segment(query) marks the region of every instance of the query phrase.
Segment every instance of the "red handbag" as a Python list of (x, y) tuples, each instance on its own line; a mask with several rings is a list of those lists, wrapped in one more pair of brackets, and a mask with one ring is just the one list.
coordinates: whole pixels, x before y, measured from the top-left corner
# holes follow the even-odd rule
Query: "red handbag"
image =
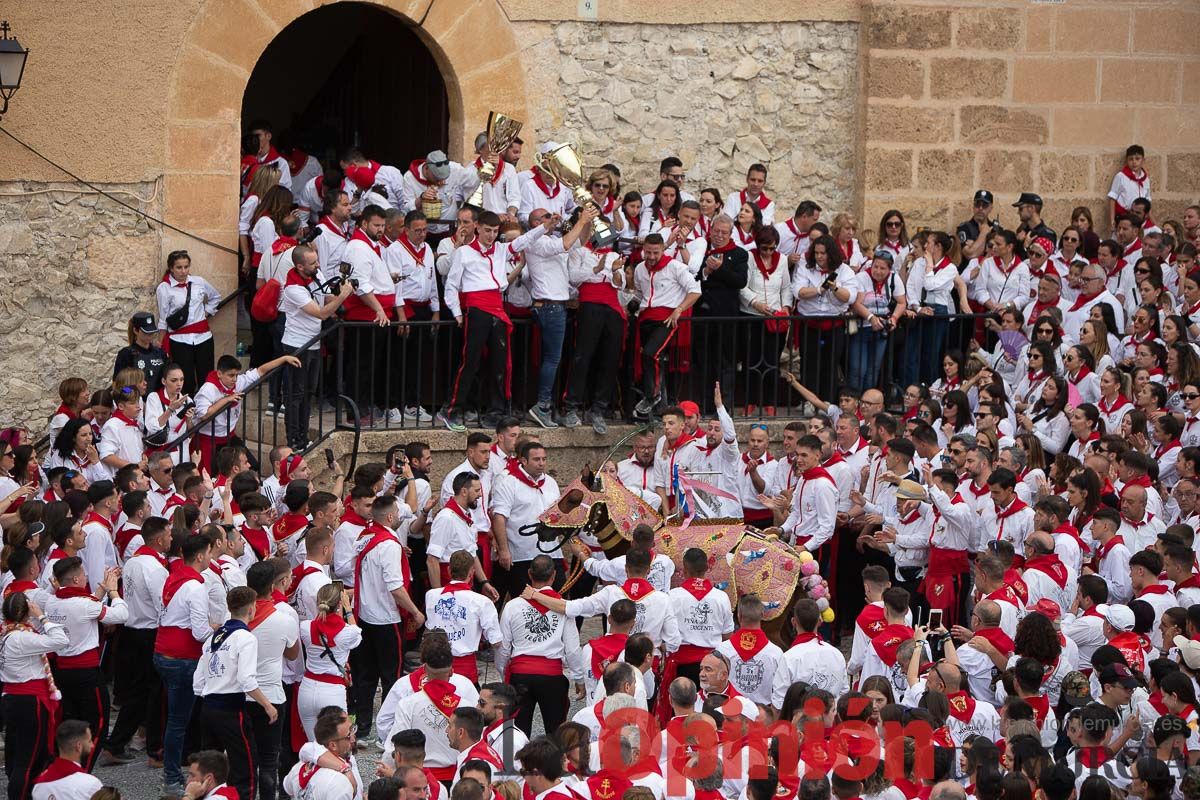
[(773, 315), (767, 318), (765, 324), (767, 331), (773, 334), (785, 334), (789, 331), (790, 321), (786, 318), (790, 316), (789, 311), (781, 309), (773, 313)]

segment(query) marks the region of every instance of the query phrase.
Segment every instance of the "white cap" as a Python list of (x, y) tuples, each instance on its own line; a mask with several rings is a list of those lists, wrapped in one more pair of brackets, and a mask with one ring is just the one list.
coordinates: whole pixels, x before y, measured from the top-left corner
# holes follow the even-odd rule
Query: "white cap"
[(545, 155), (561, 146), (559, 143), (552, 141), (547, 141), (539, 146), (538, 151), (541, 155)]
[(756, 704), (746, 698), (740, 696), (736, 696), (728, 699), (725, 704), (718, 709), (725, 717), (742, 716), (749, 721), (756, 721), (759, 716), (759, 710)]
[(1096, 607), (1097, 612), (1115, 629), (1122, 632), (1132, 631), (1135, 626), (1135, 615), (1127, 605), (1113, 604), (1101, 604)]

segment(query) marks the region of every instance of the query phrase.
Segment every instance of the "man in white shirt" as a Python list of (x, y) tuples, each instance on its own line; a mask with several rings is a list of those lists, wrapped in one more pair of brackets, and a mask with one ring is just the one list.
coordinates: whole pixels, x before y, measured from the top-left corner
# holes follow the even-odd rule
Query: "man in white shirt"
[(94, 740), (92, 729), (86, 721), (79, 719), (66, 719), (58, 724), (55, 734), (55, 743), (58, 755), (33, 781), (31, 797), (35, 800), (89, 800), (102, 786), (101, 781), (89, 773), (86, 765), (94, 759), (92, 747)]
[(473, 393), (476, 381), (482, 370), (485, 349), (488, 357), (485, 378), (489, 384), (489, 410), (482, 418), (485, 428), (494, 425), (511, 397), (509, 351), (512, 323), (503, 307), (502, 291), (510, 284), (510, 264), (515, 255), (524, 251), (558, 223), (553, 215), (511, 242), (497, 242), (500, 223), (499, 217), (488, 211), (479, 216), (475, 240), (454, 250), (445, 285), (444, 296), (446, 308), (463, 330), (464, 341), (462, 363), (455, 380), (453, 393), (446, 410), (439, 413), (439, 420), (453, 431), (464, 433), (463, 412)]
[(701, 674), (701, 660), (720, 645), (734, 628), (732, 611), (728, 595), (724, 590), (716, 588), (706, 576), (709, 564), (707, 555), (700, 548), (690, 548), (683, 554), (684, 579), (681, 585), (668, 591), (681, 637), (680, 647), (668, 662), (669, 667), (673, 666), (676, 675), (690, 678), (699, 685)]
[[(696, 199), (693, 195), (682, 189), (687, 177), (682, 160), (676, 156), (669, 156), (661, 159), (659, 181), (671, 181), (680, 189), (679, 197), (681, 202)], [(646, 193), (642, 195), (642, 209), (648, 209), (654, 199), (654, 193)]]
[(459, 205), (474, 192), (480, 181), (478, 170), (471, 166), (465, 167), (450, 160), (442, 150), (433, 150), (425, 159), (413, 161), (403, 177), (403, 198), (401, 210), (405, 212), (415, 209), (422, 212), (429, 221), (431, 233), (441, 236), (449, 232), (451, 223), (456, 217)]
[(170, 545), (171, 533), (169, 522), (162, 517), (150, 517), (142, 526), (143, 543), (124, 564), (121, 577), (124, 598), (128, 607), (128, 615), (121, 637), (121, 646), (116, 650), (118, 683), (114, 686), (121, 701), (120, 711), (109, 737), (107, 752), (102, 754), (102, 760), (107, 761), (110, 755), (119, 759), (126, 756), (126, 748), (140, 726), (145, 728), (147, 752), (154, 753), (162, 746), (161, 683), (153, 664), (154, 644), (162, 606), (163, 590), (168, 574), (166, 555)]
[(454, 659), (454, 672), (478, 682), (477, 656), (481, 648), (481, 640), (484, 636), (494, 649), (501, 644), (501, 632), (494, 600), (471, 589), (472, 574), (478, 569), (478, 561), (470, 551), (458, 549), (449, 558), (449, 581), (437, 588), (431, 588), (425, 595), (426, 627), (445, 631), (450, 642)]
[(1097, 609), (1101, 606), (1107, 604), (1109, 597), (1108, 584), (1100, 575), (1084, 575), (1079, 578), (1076, 598), (1070, 609), (1070, 613), (1064, 614), (1061, 629), (1063, 635), (1070, 639), (1078, 646), (1079, 664), (1090, 664), (1096, 650), (1107, 643), (1107, 638), (1104, 634), (1104, 618)]
[(497, 650), (496, 665), (508, 682), (518, 689), (519, 702), (515, 716), (516, 725), (527, 735), (532, 735), (534, 706), (540, 709), (546, 730), (554, 730), (565, 721), (569, 708), (568, 681), (575, 682), (577, 695), (581, 697), (584, 672), (577, 628), (565, 610), (565, 603), (552, 587), (557, 566), (549, 556), (542, 554), (532, 559), (526, 573), (529, 586), (525, 596), (515, 595), (504, 607), (500, 622), (501, 642)]
[(756, 595), (745, 595), (738, 600), (737, 613), (740, 627), (716, 648), (717, 652), (723, 653), (729, 661), (730, 669), (729, 680), (742, 695), (761, 705), (767, 706), (771, 705), (774, 676), (783, 660), (784, 652), (780, 647), (771, 641), (761, 627), (764, 608), (762, 600)]
[[(673, 338), (680, 336), (677, 327), (681, 316), (700, 299), (700, 285), (695, 276), (696, 268), (665, 255), (665, 243), (661, 234), (651, 233), (643, 242), (643, 261), (636, 268), (634, 275), (635, 290), (640, 299), (637, 323), (641, 352), (635, 355), (640, 360), (643, 395), (635, 410), (635, 416), (647, 417), (661, 398), (662, 376), (666, 350)], [(677, 254), (686, 259), (686, 248)]]
[(285, 366), (284, 379), (287, 393), (284, 399), (286, 428), (289, 445), (293, 450), (302, 451), (307, 448), (310, 410), (317, 388), (322, 364), (320, 346), (311, 342), (320, 335), (323, 322), (333, 316), (354, 291), (349, 281), (344, 281), (338, 294), (327, 295), (318, 282), (319, 264), (316, 250), (310, 245), (299, 245), (293, 249), (293, 268), (288, 272), (280, 295), (278, 310), (284, 318), (284, 329), (281, 342), (286, 350), (297, 354), (299, 366)]
[(796, 601), (793, 607), (793, 613), (799, 633), (791, 648), (785, 652), (774, 677), (772, 696), (772, 704), (778, 712), (789, 689), (795, 681), (804, 681), (814, 687), (828, 691), (835, 697), (839, 697), (847, 686), (846, 659), (837, 648), (822, 640), (815, 634), (820, 621), (820, 612), (815, 601), (806, 598)]
[(821, 440), (817, 436), (807, 435), (800, 438), (796, 445), (794, 469), (799, 478), (792, 496), (791, 510), (782, 527), (797, 547), (809, 552), (815, 552), (832, 536), (836, 520), (837, 500), (837, 487), (831, 475), (820, 466), (822, 447)]
[[(517, 220), (522, 194), (522, 185), (516, 167), (499, 154), (492, 153), (489, 144), (487, 132), (477, 133), (474, 150), (478, 156), (472, 165), (480, 175), (483, 189), (477, 189), (482, 210), (493, 212), (506, 220)], [(485, 163), (492, 163), (493, 174), (487, 181), (483, 180)], [(473, 201), (476, 194), (472, 193), (468, 198)]]
[(385, 697), (399, 676), (404, 623), (412, 630), (420, 628), (425, 622), (424, 614), (414, 603), (409, 593), (412, 582), (407, 557), (395, 532), (399, 517), (396, 498), (391, 495), (382, 495), (372, 503), (372, 519), (360, 534), (358, 552), (355, 559), (355, 581), (354, 612), (363, 636), (362, 644), (351, 652), (351, 668), (355, 677), (353, 704), (359, 730), (359, 738), (367, 738), (371, 730), (376, 687), (381, 686)]
[(128, 608), (118, 594), (119, 570), (113, 566), (106, 570), (97, 585), (97, 590), (105, 599), (103, 604), (94, 598), (80, 558), (75, 557), (62, 558), (54, 565), (54, 577), (59, 587), (47, 601), (45, 616), (48, 621), (65, 626), (69, 640), (68, 646), (57, 651), (55, 670), (56, 684), (62, 695), (62, 711), (66, 718), (82, 719), (88, 723), (95, 738), (86, 768), (91, 769), (102, 748), (106, 747), (109, 722), (109, 695), (106, 681), (100, 671), (99, 624), (121, 625), (128, 619)]
[(775, 222), (775, 216), (776, 208), (775, 201), (767, 196), (764, 189), (767, 178), (767, 167), (760, 163), (753, 163), (747, 170), (745, 188), (738, 191), (733, 191), (728, 195), (724, 209), (724, 213), (736, 220), (742, 205), (746, 203), (751, 203), (759, 208), (761, 213), (763, 226), (773, 226)]
[[(571, 299), (570, 283), (568, 275), (568, 253), (600, 212), (591, 204), (583, 208), (574, 225), (563, 235), (546, 235), (533, 242), (525, 251), (526, 271), (530, 281), (533, 301), (533, 317), (541, 333), (541, 363), (538, 370), (537, 403), (528, 413), (543, 428), (559, 427), (553, 418), (552, 396), (566, 333), (567, 321), (566, 303)], [(536, 227), (554, 216), (545, 208), (536, 208), (529, 213), (529, 227)]]
[[(415, 210), (405, 215), (403, 229), (398, 236), (384, 251), (383, 258), (394, 280), (399, 275), (398, 297), (402, 297), (404, 318), (412, 322), (439, 321), (440, 310), (434, 252), (426, 240), (429, 232), (429, 222), (422, 212)], [(429, 423), (433, 418), (422, 406), (414, 388), (422, 385), (420, 374), (422, 355), (432, 343), (434, 328), (416, 326), (408, 329), (404, 344), (404, 377), (400, 387), (404, 394), (403, 414), (406, 422)]]
[(352, 206), (349, 196), (344, 190), (336, 189), (328, 190), (321, 206), (325, 210), (316, 226), (321, 232), (312, 243), (317, 252), (320, 278), (323, 282), (340, 274), (340, 268), (350, 236)]
[[(478, 556), (486, 577), (490, 579), (496, 554), (491, 549), (491, 496), (495, 478), (505, 467), (510, 458), (497, 452), (497, 445), (488, 434), (478, 431), (474, 431), (467, 435), (464, 461), (446, 474), (441, 485), (438, 503), (444, 508), (455, 495), (453, 485), (459, 474), (467, 473), (475, 475), (480, 481), (479, 501), (474, 508), (467, 509), (476, 537)], [(493, 460), (499, 464), (499, 469), (493, 469)], [(509, 418), (502, 419), (497, 427), (504, 423)]]
[[(510, 597), (519, 597), (528, 583), (528, 571), (533, 560), (541, 551), (537, 535), (524, 535), (521, 530), (537, 523), (538, 518), (554, 503), (558, 501), (560, 492), (557, 482), (547, 474), (548, 463), (545, 447), (536, 441), (526, 441), (519, 449), (518, 464), (510, 465), (493, 487), (491, 508), (493, 529), (498, 550), (497, 563), (502, 571), (497, 577)], [(557, 547), (548, 554), (560, 566), (562, 553)]]
[(270, 725), (278, 720), (278, 712), (259, 686), (257, 675), (258, 639), (248, 630), (248, 623), (254, 618), (256, 609), (256, 594), (250, 587), (236, 587), (226, 596), (231, 619), (216, 630), (204, 646), (204, 653), (194, 675), (193, 690), (201, 703), (200, 723), (205, 741), (215, 741), (229, 758), (229, 781), (238, 788), (239, 796), (254, 797), (258, 787), (257, 754), (250, 720), (244, 712), (247, 696), (263, 709)]
[(104, 579), (108, 570), (118, 566), (119, 561), (114, 540), (114, 524), (119, 506), (118, 494), (112, 481), (105, 480), (93, 483), (88, 488), (87, 495), (93, 509), (84, 520), (83, 531), (85, 537), (84, 546), (80, 552), (85, 572), (89, 575), (89, 589), (95, 590)]
[[(557, 215), (562, 218), (568, 217), (574, 209), (576, 204), (570, 189), (556, 180), (549, 172), (542, 169), (535, 164), (529, 174), (529, 179), (521, 183), (521, 199), (518, 211), (518, 220), (531, 229), (535, 224), (528, 220), (534, 209), (546, 209), (552, 215)], [(544, 156), (559, 147), (559, 143), (548, 141), (539, 146), (539, 153)]]
[(285, 364), (295, 367), (300, 365), (299, 359), (291, 355), (284, 355), (242, 373), (242, 363), (235, 357), (225, 353), (217, 359), (215, 372), (197, 391), (194, 398), (196, 403), (194, 424), (202, 429), (193, 436), (197, 447), (191, 451), (196, 456), (197, 466), (214, 467), (216, 451), (229, 443), (240, 419), (242, 393), (253, 383)]
[(1096, 264), (1090, 264), (1082, 269), (1082, 287), (1079, 295), (1065, 313), (1063, 323), (1064, 339), (1078, 342), (1082, 324), (1090, 318), (1091, 308), (1100, 303), (1106, 303), (1112, 307), (1119, 332), (1124, 330), (1124, 311), (1121, 303), (1105, 286), (1106, 277), (1102, 268)]
[(632, 451), (629, 457), (618, 462), (616, 466), (619, 480), (628, 490), (653, 506), (657, 511), (661, 506), (661, 498), (657, 491), (660, 487), (655, 466), (656, 437), (654, 429), (648, 428), (637, 433), (632, 442)]
[(805, 256), (812, 240), (810, 234), (811, 226), (818, 221), (823, 209), (814, 201), (805, 200), (798, 205), (792, 218), (774, 225), (780, 237), (778, 252), (787, 257), (789, 268), (795, 268)]
[(326, 749), (328, 753), (343, 761), (346, 771), (298, 761), (284, 779), (283, 789), (289, 796), (298, 800), (353, 800), (355, 794), (354, 787), (347, 775), (350, 765), (350, 754), (353, 743), (351, 732), (353, 724), (348, 715), (343, 712), (339, 714), (325, 714), (317, 718), (314, 729), (314, 741)]
[(430, 587), (435, 589), (443, 586), (453, 579), (450, 564), (454, 553), (461, 551), (468, 553), (472, 560), (472, 569), (470, 574), (460, 580), (477, 580), (482, 585), (490, 585), (478, 555), (478, 541), (474, 525), (473, 513), (480, 504), (481, 484), (476, 474), (469, 471), (463, 471), (453, 476), (452, 487), (455, 493), (445, 503), (433, 520), (426, 555)]

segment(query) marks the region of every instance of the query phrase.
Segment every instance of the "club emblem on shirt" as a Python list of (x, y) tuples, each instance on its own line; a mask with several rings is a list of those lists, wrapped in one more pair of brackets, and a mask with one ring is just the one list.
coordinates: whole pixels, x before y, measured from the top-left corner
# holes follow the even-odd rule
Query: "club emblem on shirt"
[(611, 779), (605, 778), (600, 781), (599, 786), (595, 792), (596, 797), (604, 799), (613, 797), (616, 794), (612, 788)]
[(761, 686), (765, 671), (763, 664), (755, 660), (743, 662), (739, 660), (734, 667), (735, 683), (743, 694), (753, 693)]
[(694, 628), (706, 628), (709, 624), (709, 618), (712, 613), (712, 609), (708, 602), (704, 601), (695, 605), (687, 614), (684, 620), (684, 623)]
[(963, 714), (967, 709), (967, 703), (965, 695), (959, 695), (950, 699), (950, 704), (953, 710)]
[(554, 627), (551, 623), (548, 615), (543, 615), (531, 607), (527, 607), (524, 612), (524, 626), (531, 641), (535, 643), (545, 642), (554, 636)]
[(886, 626), (883, 620), (877, 620), (868, 624), (868, 633), (873, 637), (882, 631)]
[(753, 633), (745, 632), (741, 634), (739, 641), (741, 649), (749, 650), (757, 644), (757, 638)]

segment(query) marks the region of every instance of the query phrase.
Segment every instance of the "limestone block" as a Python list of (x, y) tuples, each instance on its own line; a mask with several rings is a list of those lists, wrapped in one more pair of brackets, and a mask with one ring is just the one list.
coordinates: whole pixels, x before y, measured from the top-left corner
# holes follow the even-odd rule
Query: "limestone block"
[(918, 152), (917, 177), (917, 188), (947, 190), (970, 190), (974, 185), (974, 151), (969, 149), (957, 149), (953, 150), (923, 150)]
[(1102, 5), (1081, 9), (1073, 9), (1068, 6), (1058, 8), (1055, 29), (1055, 50), (1061, 54), (1072, 53), (1080, 55), (1099, 53), (1124, 53), (1129, 51), (1129, 33), (1131, 25), (1130, 11), (1119, 7), (1106, 7)]
[(618, 80), (611, 80), (604, 92), (603, 99), (610, 104), (614, 106), (620, 106), (628, 102), (633, 99), (633, 93), (627, 85)]
[(949, 46), (951, 40), (950, 15), (942, 8), (893, 4), (873, 4), (870, 10), (866, 31), (867, 41), (872, 48), (918, 50)]
[(980, 152), (979, 185), (988, 187), (992, 192), (1017, 192), (1030, 191), (1033, 184), (1032, 172), (1033, 154), (1029, 151), (994, 150), (988, 150)]
[(1008, 8), (975, 8), (956, 11), (957, 27), (955, 41), (958, 48), (966, 51), (985, 50), (1008, 51), (1015, 48), (1021, 40), (1021, 15)]
[(1058, 152), (1042, 151), (1038, 158), (1038, 177), (1037, 190), (1044, 195), (1085, 193), (1091, 188), (1091, 157)]
[(999, 58), (934, 58), (931, 63), (930, 82), (931, 97), (942, 99), (975, 98), (989, 99), (1002, 97), (1007, 90), (1007, 61)]
[(1067, 102), (1078, 103), (1095, 101), (1097, 89), (1097, 61), (1090, 58), (1020, 58), (1014, 64), (1013, 99), (1018, 102), (1038, 103), (1043, 102)]
[(737, 151), (743, 154), (748, 160), (758, 162), (768, 162), (772, 159), (770, 153), (765, 145), (759, 137), (752, 135), (739, 136), (736, 141), (736, 147)]
[(156, 274), (160, 274), (158, 267), (159, 261), (158, 242), (152, 236), (124, 236), (103, 235), (88, 237), (86, 251), (89, 278), (99, 287), (106, 290), (129, 286), (153, 284)]
[(739, 60), (732, 73), (732, 77), (737, 80), (745, 81), (755, 78), (761, 70), (761, 66), (757, 60), (749, 55)]
[(1030, 8), (1026, 10), (1025, 33), (1025, 51), (1033, 53), (1053, 51), (1053, 28), (1056, 12), (1054, 8)]
[(1082, 145), (1095, 146), (1106, 146), (1124, 144), (1132, 141), (1134, 116), (1109, 107), (1095, 107), (1067, 108), (1054, 108), (1053, 117), (1053, 128), (1054, 132), (1052, 144), (1058, 147), (1066, 147)]
[(282, 27), (247, 0), (209, 0), (203, 6), (200, 23), (195, 26), (195, 45), (219, 56), (224, 60), (241, 67), (248, 72), (252, 71), (259, 56)]
[(924, 94), (925, 70), (923, 62), (917, 58), (880, 56), (872, 55), (868, 65), (868, 91), (870, 97), (920, 99)]
[(1176, 149), (1191, 150), (1197, 147), (1197, 131), (1200, 127), (1200, 106), (1165, 109), (1161, 107), (1150, 107), (1138, 108), (1133, 112), (1134, 128), (1133, 138), (1150, 149)]
[(564, 83), (570, 86), (581, 84), (590, 77), (588, 71), (584, 69), (578, 60), (573, 58), (567, 58), (563, 63), (559, 75), (559, 79)]
[(755, 108), (757, 112), (764, 114), (774, 114), (778, 112), (782, 105), (782, 99), (778, 93), (768, 88), (760, 88), (755, 93)]
[(1167, 184), (1166, 189), (1171, 192), (1195, 192), (1200, 191), (1200, 153), (1188, 153), (1190, 154), (1168, 155), (1167, 160)]
[(952, 110), (926, 107), (903, 107), (869, 103), (867, 109), (867, 137), (869, 141), (885, 141), (901, 143), (917, 143), (934, 144), (952, 141), (954, 133), (954, 118)]
[(673, 54), (680, 55), (700, 55), (704, 53), (704, 44), (702, 40), (699, 36), (684, 32), (677, 36), (671, 37), (670, 44), (670, 50)]
[(965, 106), (960, 109), (960, 135), (963, 142), (970, 144), (1045, 144), (1049, 136), (1048, 118), (1046, 113), (1038, 110), (1012, 109), (1001, 106)]
[(616, 123), (615, 116), (611, 106), (603, 103), (589, 103), (582, 106), (583, 113), (593, 129), (598, 130), (606, 130), (614, 127)]
[(883, 192), (912, 187), (912, 150), (892, 150), (871, 148), (867, 150), (866, 169), (866, 184), (869, 191)]
[(0, 224), (0, 253), (4, 253), (7, 259), (19, 255), (27, 255), (33, 253), (34, 243), (33, 229), (27, 222), (18, 221)]
[(1180, 62), (1173, 60), (1160, 60), (1108, 58), (1102, 60), (1101, 85), (1101, 98), (1102, 102), (1127, 103), (1173, 103), (1178, 101)]
[(1137, 9), (1134, 14), (1133, 37), (1133, 52), (1140, 54), (1175, 54), (1195, 57), (1197, 50), (1197, 43), (1200, 39), (1200, 12), (1193, 4), (1187, 11), (1172, 7)]

